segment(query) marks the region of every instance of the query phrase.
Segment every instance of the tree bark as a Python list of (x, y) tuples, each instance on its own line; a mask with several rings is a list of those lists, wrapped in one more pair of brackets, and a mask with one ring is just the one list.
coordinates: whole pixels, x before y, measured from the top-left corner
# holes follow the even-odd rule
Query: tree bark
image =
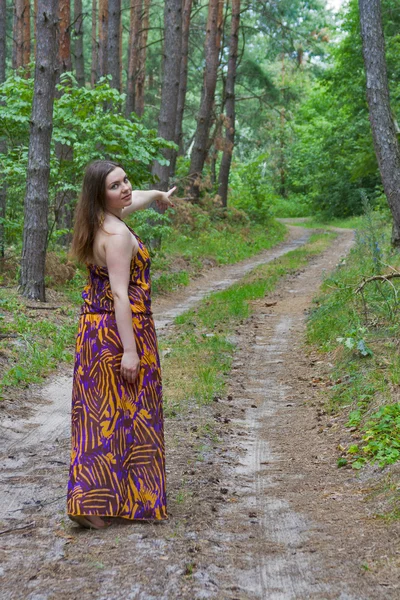
[(188, 191), (188, 195), (196, 202), (199, 198), (202, 173), (207, 154), (207, 147), (214, 103), (218, 69), (219, 57), (222, 29), (224, 0), (210, 0), (209, 5), (206, 35), (205, 46), (205, 70), (201, 98), (200, 107), (197, 119), (197, 126), (193, 148), (191, 156), (191, 161), (189, 173), (190, 183)]
[(97, 29), (97, 0), (92, 0), (92, 11), (91, 44), (91, 76), (90, 80), (92, 88), (94, 86), (98, 78), (98, 63), (99, 59), (98, 52)]
[(121, 0), (108, 0), (109, 4), (108, 9), (108, 72), (111, 76), (111, 86), (119, 90), (120, 90), (120, 36), (121, 30), (120, 26), (121, 14)]
[(238, 43), (240, 20), (240, 0), (232, 0), (232, 12), (231, 29), (227, 77), (225, 91), (226, 128), (223, 154), (220, 167), (218, 194), (221, 198), (223, 206), (227, 207), (228, 185), (233, 152), (235, 133), (235, 88), (238, 48)]
[[(164, 14), (164, 30), (163, 71), (160, 114), (159, 114), (158, 135), (168, 140), (174, 141), (175, 134), (178, 95), (179, 94), (181, 55), (182, 31), (182, 0), (166, 0)], [(153, 167), (153, 175), (158, 179), (157, 188), (163, 190), (167, 190), (169, 182), (170, 165), (160, 165), (157, 161)], [(173, 154), (173, 150), (164, 150), (163, 154), (170, 162)]]
[[(0, 20), (0, 84), (4, 83), (6, 76), (6, 17), (5, 19), (6, 11), (6, 0), (0, 0), (0, 14), (4, 16)], [(0, 183), (0, 257), (3, 259), (5, 252), (4, 221), (6, 212), (6, 187), (4, 183)], [(5, 140), (0, 137), (0, 153), (5, 153), (7, 148)]]
[[(71, 47), (71, 7), (70, 0), (58, 0), (59, 14), (58, 39), (58, 63), (57, 81), (62, 73), (72, 71)], [(61, 192), (57, 191), (55, 199), (55, 218), (58, 229), (72, 229), (72, 205), (74, 194), (70, 192)], [(55, 146), (56, 155), (60, 165), (66, 161), (72, 161), (72, 149), (67, 145), (58, 142)], [(58, 240), (61, 245), (67, 245), (70, 241), (72, 235), (68, 234), (63, 236)], [(55, 96), (60, 98), (60, 93), (56, 89)]]
[(385, 193), (393, 218), (392, 244), (400, 249), (400, 149), (395, 126), (390, 107), (389, 91), (385, 55), (385, 46), (381, 15), (380, 0), (359, 0), (360, 18), (363, 53), (367, 84), (366, 88), (368, 105), (375, 150)]
[(142, 0), (131, 0), (130, 23), (128, 51), (128, 65), (127, 82), (126, 103), (125, 110), (127, 118), (130, 114), (135, 111), (136, 89), (136, 83), (138, 71), (140, 42), (141, 14), (142, 14)]
[(139, 50), (137, 70), (135, 96), (135, 111), (138, 116), (142, 116), (144, 111), (144, 96), (145, 84), (146, 66), (147, 44), (149, 24), (149, 20), (150, 0), (144, 0), (143, 13), (139, 35)]
[(13, 55), (13, 67), (16, 68), (24, 67), (29, 64), (30, 60), (30, 0), (15, 0), (14, 9), (14, 31), (13, 38), (14, 42)]
[[(185, 105), (187, 86), (188, 66), (189, 44), (190, 23), (193, 0), (184, 0), (182, 23), (182, 41), (181, 54), (180, 77), (178, 97), (177, 108), (175, 132), (175, 141), (179, 148), (178, 152), (183, 155), (183, 137), (182, 128)], [(170, 176), (172, 177), (175, 173), (177, 153), (173, 152), (170, 169)]]
[(83, 41), (83, 23), (82, 0), (74, 0), (74, 26), (75, 42), (74, 46), (75, 54), (75, 69), (77, 82), (81, 87), (85, 86), (84, 52)]
[(45, 284), (44, 280), (46, 247), (48, 227), (48, 188), (50, 168), (50, 150), (55, 89), (57, 60), (56, 33), (58, 17), (57, 10), (57, 0), (38, 0), (37, 23), (37, 51), (34, 82), (34, 91), (29, 148), (27, 176), (27, 185), (24, 209), (24, 228), (20, 286), (22, 294), (27, 298), (45, 301)]
[(104, 77), (108, 72), (108, 0), (99, 0), (99, 31), (98, 58), (99, 62), (98, 67), (98, 77)]
[(59, 70), (59, 74), (72, 70), (71, 49), (71, 42), (70, 29), (71, 21), (70, 0), (58, 0), (59, 12), (59, 25), (58, 30), (59, 38), (58, 42)]

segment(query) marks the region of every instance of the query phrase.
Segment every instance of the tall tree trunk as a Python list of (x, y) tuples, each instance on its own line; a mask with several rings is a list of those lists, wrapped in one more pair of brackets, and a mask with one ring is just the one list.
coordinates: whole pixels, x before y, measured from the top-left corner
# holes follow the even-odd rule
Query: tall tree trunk
[(33, 19), (33, 36), (34, 40), (33, 51), (35, 62), (36, 60), (36, 49), (37, 29), (37, 16), (38, 0), (34, 0), (33, 3), (34, 12)]
[(396, 247), (400, 248), (400, 148), (391, 111), (385, 55), (385, 46), (381, 15), (380, 0), (359, 0), (360, 18), (363, 52), (367, 83), (366, 87), (370, 118), (375, 150), (385, 192), (393, 218), (392, 243)]
[(281, 90), (282, 102), (283, 104), (280, 110), (280, 122), (279, 145), (280, 149), (279, 156), (279, 193), (283, 198), (287, 198), (286, 183), (286, 159), (285, 152), (286, 148), (285, 131), (286, 114), (285, 107), (285, 55), (282, 51), (281, 62)]
[[(164, 19), (164, 30), (163, 71), (160, 114), (159, 114), (158, 135), (168, 140), (174, 141), (175, 137), (176, 116), (180, 77), (182, 30), (182, 0), (165, 0)], [(169, 165), (160, 165), (157, 161), (153, 167), (153, 173), (159, 181), (156, 185), (158, 189), (165, 190), (168, 188), (170, 169)], [(163, 153), (168, 160), (172, 159), (173, 150), (164, 150)]]
[(108, 73), (108, 0), (99, 0), (99, 46), (98, 57), (99, 61), (98, 70), (98, 76), (101, 77)]
[(84, 54), (83, 39), (83, 23), (82, 0), (74, 0), (74, 26), (75, 42), (74, 46), (75, 52), (75, 69), (77, 82), (81, 87), (85, 86)]
[(57, 61), (56, 34), (58, 17), (57, 10), (57, 0), (38, 0), (37, 23), (37, 51), (34, 84), (34, 92), (32, 112), (27, 175), (27, 185), (24, 209), (24, 227), (20, 285), (22, 293), (25, 297), (45, 301), (45, 284), (44, 280), (46, 247), (48, 227), (48, 189), (50, 169), (50, 150)]
[(108, 13), (108, 72), (111, 76), (111, 86), (119, 90), (120, 90), (120, 38), (121, 0), (109, 0)]
[[(71, 48), (71, 7), (70, 0), (57, 0), (59, 7), (59, 26), (58, 30), (59, 36), (59, 56), (58, 79), (62, 73), (72, 71)], [(73, 211), (72, 206), (74, 195), (72, 192), (58, 191), (55, 200), (55, 218), (58, 230), (65, 229), (71, 231), (73, 219)], [(70, 146), (57, 142), (55, 148), (57, 158), (61, 166), (66, 162), (67, 164), (73, 159), (72, 149)], [(71, 233), (59, 237), (59, 243), (63, 245), (68, 245), (71, 240)], [(60, 93), (56, 91), (56, 97), (59, 97)]]
[(151, 0), (144, 0), (143, 13), (139, 35), (139, 50), (136, 81), (135, 98), (135, 111), (138, 116), (142, 116), (144, 111), (144, 96), (145, 84), (146, 66), (147, 44), (149, 24), (149, 18), (150, 4)]
[(223, 12), (224, 0), (210, 0), (209, 4), (205, 48), (205, 70), (201, 98), (200, 107), (197, 119), (197, 128), (191, 158), (190, 170), (189, 171), (190, 182), (188, 194), (195, 202), (199, 199), (200, 191), (201, 177), (207, 154), (207, 148), (213, 108), (214, 103), (218, 69), (223, 17)]
[[(6, 11), (6, 0), (0, 0), (0, 15), (3, 15), (3, 18), (0, 18), (0, 84), (4, 83), (6, 76), (6, 17), (5, 19)], [(6, 213), (6, 188), (5, 184), (0, 182), (0, 257), (3, 258), (5, 253), (4, 222)], [(0, 152), (1, 154), (5, 153), (7, 149), (5, 140), (0, 137)]]
[(98, 60), (99, 62), (98, 50), (99, 50), (97, 38), (97, 0), (92, 0), (92, 16), (91, 39), (91, 86), (94, 86), (98, 78)]
[(123, 33), (122, 10), (122, 0), (121, 1), (121, 10), (120, 21), (119, 30), (120, 28), (119, 35), (119, 46), (118, 51), (119, 57), (118, 55), (119, 69), (119, 83), (120, 81), (119, 89), (120, 93), (123, 93), (122, 85), (123, 73)]
[(70, 29), (71, 21), (70, 0), (58, 0), (59, 12), (59, 39), (58, 43), (59, 47), (59, 74), (72, 70), (71, 49), (71, 42)]
[(128, 65), (127, 82), (126, 103), (125, 110), (127, 118), (130, 114), (135, 111), (136, 89), (136, 83), (138, 70), (140, 47), (140, 31), (141, 25), (142, 3), (143, 0), (131, 0), (130, 23), (128, 51)]
[(25, 67), (30, 61), (30, 0), (15, 0), (14, 9), (14, 34), (13, 67), (16, 68)]
[[(185, 105), (187, 86), (188, 66), (189, 44), (190, 23), (192, 6), (193, 0), (184, 0), (182, 23), (182, 40), (181, 55), (180, 77), (178, 97), (175, 131), (175, 141), (179, 148), (179, 153), (183, 155), (183, 135), (182, 128)], [(171, 178), (175, 173), (177, 152), (174, 152), (172, 157), (170, 171)]]
[(219, 184), (218, 193), (221, 198), (223, 206), (227, 206), (228, 186), (230, 170), (234, 145), (235, 131), (235, 86), (237, 62), (238, 50), (238, 38), (240, 22), (240, 0), (232, 0), (232, 11), (231, 30), (229, 50), (228, 70), (225, 91), (226, 127), (223, 156), (221, 162), (219, 176)]

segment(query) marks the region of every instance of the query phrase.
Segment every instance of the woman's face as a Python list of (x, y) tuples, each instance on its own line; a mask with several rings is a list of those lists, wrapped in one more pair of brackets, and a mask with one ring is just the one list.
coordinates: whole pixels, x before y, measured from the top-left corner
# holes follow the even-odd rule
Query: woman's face
[(105, 191), (105, 195), (106, 209), (111, 212), (118, 211), (130, 205), (132, 201), (132, 186), (128, 179), (124, 170), (117, 166), (113, 171), (110, 172), (106, 178), (105, 183), (106, 190)]

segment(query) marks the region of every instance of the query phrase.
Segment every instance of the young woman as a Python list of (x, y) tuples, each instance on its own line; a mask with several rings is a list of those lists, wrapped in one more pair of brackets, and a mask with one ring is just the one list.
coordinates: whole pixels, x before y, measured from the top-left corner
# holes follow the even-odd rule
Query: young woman
[(159, 520), (167, 518), (165, 480), (165, 460), (161, 377), (156, 335), (151, 308), (150, 257), (142, 241), (122, 220), (132, 211), (148, 208), (155, 200), (162, 209), (173, 205), (170, 198), (173, 191), (134, 191), (122, 167), (110, 161), (95, 161), (85, 171), (81, 197), (76, 210), (72, 251), (88, 268), (88, 282), (84, 290), (76, 348), (72, 401), (72, 421), (71, 460), (67, 507), (69, 517), (84, 527), (100, 529), (108, 525), (104, 517)]

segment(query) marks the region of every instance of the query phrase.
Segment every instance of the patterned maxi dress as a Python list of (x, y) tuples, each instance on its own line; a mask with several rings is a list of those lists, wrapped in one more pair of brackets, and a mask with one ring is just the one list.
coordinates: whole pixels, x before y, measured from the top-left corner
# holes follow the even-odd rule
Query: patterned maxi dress
[(82, 294), (83, 302), (77, 339), (72, 398), (72, 422), (71, 459), (67, 506), (68, 514), (122, 517), (129, 519), (166, 519), (165, 462), (161, 376), (156, 334), (151, 310), (150, 257), (142, 242), (131, 229), (139, 244), (139, 251), (132, 260), (128, 293), (132, 309), (133, 328), (140, 361), (140, 372), (133, 385), (120, 377), (120, 366), (123, 350), (117, 329), (112, 295), (107, 268), (88, 264), (88, 282)]

